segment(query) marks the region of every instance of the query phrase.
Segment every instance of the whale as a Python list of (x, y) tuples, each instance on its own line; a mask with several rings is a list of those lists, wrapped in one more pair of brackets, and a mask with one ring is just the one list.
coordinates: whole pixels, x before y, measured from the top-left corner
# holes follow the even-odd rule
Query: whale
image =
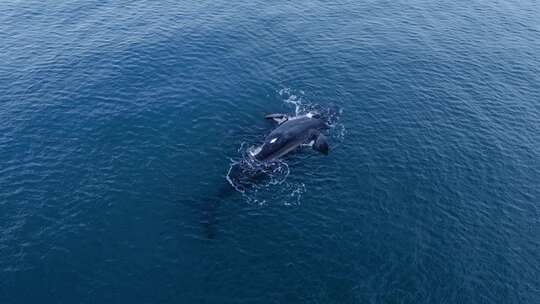
[(315, 150), (325, 155), (329, 154), (329, 147), (327, 139), (323, 132), (329, 127), (318, 112), (310, 112), (304, 115), (290, 117), (285, 114), (270, 114), (265, 116), (266, 119), (276, 123), (277, 127), (266, 136), (262, 145), (254, 149), (250, 153), (251, 157), (259, 161), (266, 162), (270, 162), (279, 159), (302, 146), (309, 145)]
[(218, 212), (219, 203), (234, 193), (246, 191), (250, 186), (254, 185), (268, 177), (266, 169), (275, 165), (277, 160), (300, 147), (308, 145), (323, 154), (328, 155), (329, 147), (327, 140), (323, 132), (330, 127), (318, 112), (310, 112), (304, 115), (290, 116), (283, 114), (269, 114), (264, 117), (278, 125), (264, 138), (263, 144), (248, 151), (248, 157), (232, 165), (226, 175), (227, 182), (219, 188), (216, 195), (210, 198), (202, 207), (202, 213), (201, 222), (204, 234), (209, 239), (216, 238), (219, 217)]

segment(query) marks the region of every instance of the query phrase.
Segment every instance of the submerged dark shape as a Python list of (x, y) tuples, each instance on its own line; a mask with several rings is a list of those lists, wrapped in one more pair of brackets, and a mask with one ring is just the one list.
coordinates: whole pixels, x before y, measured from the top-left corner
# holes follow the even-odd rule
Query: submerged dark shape
[(230, 183), (226, 183), (219, 189), (215, 197), (210, 198), (202, 204), (202, 216), (200, 220), (203, 230), (204, 236), (208, 239), (214, 239), (217, 233), (218, 219), (218, 207), (221, 201), (222, 201), (235, 192), (233, 187)]
[(309, 144), (316, 150), (326, 155), (328, 154), (329, 148), (326, 138), (321, 132), (329, 127), (317, 112), (309, 112), (308, 114), (289, 118), (284, 114), (269, 114), (265, 118), (273, 120), (280, 125), (275, 129), (266, 137), (263, 145), (250, 153), (254, 158), (260, 161), (271, 161), (279, 158), (305, 144)]

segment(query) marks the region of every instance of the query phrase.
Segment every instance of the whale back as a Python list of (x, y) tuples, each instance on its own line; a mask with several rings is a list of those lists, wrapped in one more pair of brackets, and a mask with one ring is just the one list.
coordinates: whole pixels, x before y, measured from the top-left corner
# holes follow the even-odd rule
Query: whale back
[(255, 155), (256, 159), (263, 161), (271, 160), (281, 157), (295, 149), (301, 145), (314, 139), (314, 132), (326, 128), (326, 124), (322, 120), (305, 116), (300, 117), (294, 117), (283, 123), (271, 132), (265, 139), (265, 141), (259, 152)]

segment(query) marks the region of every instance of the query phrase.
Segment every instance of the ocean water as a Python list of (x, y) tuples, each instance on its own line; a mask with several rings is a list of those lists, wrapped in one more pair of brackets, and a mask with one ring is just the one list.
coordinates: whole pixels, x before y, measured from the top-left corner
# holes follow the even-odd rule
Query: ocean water
[[(0, 2), (0, 303), (540, 303), (540, 4), (535, 0), (479, 1), (121, 1), (5, 0)], [(287, 156), (272, 170), (240, 192), (229, 186), (227, 174), (273, 127), (262, 117), (270, 112), (303, 113), (311, 108), (332, 113), (333, 123), (328, 133), (331, 150), (327, 157), (306, 148)]]

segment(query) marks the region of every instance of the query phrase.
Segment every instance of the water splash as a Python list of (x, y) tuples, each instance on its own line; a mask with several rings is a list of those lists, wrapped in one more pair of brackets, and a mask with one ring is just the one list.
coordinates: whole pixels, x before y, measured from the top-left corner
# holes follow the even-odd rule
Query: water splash
[(283, 102), (286, 104), (292, 105), (294, 106), (294, 110), (295, 116), (297, 116), (308, 112), (307, 110), (306, 112), (305, 104), (302, 102), (304, 94), (304, 91), (299, 90), (297, 94), (294, 90), (293, 90), (289, 88), (283, 88), (278, 91), (278, 93), (283, 99), (284, 97)]
[(295, 115), (303, 115), (313, 111), (318, 112), (326, 121), (330, 127), (329, 136), (340, 143), (343, 141), (346, 135), (346, 129), (344, 124), (339, 120), (343, 113), (343, 109), (332, 103), (332, 101), (325, 101), (324, 104), (312, 102), (306, 96), (305, 91), (301, 90), (296, 90), (289, 88), (283, 88), (277, 91), (278, 95), (282, 98), (283, 102), (286, 106), (293, 106)]
[[(267, 194), (270, 190), (274, 194), (281, 192), (284, 189), (292, 187), (287, 180), (290, 173), (289, 165), (284, 160), (278, 160), (271, 162), (259, 162), (248, 154), (254, 147), (244, 148), (242, 152), (243, 157), (239, 160), (231, 159), (230, 166), (226, 176), (227, 181), (237, 192), (241, 193), (243, 198), (249, 203), (255, 203), (261, 205), (265, 204), (268, 200)], [(285, 200), (284, 204), (291, 204)], [(245, 147), (245, 145), (240, 146)]]

